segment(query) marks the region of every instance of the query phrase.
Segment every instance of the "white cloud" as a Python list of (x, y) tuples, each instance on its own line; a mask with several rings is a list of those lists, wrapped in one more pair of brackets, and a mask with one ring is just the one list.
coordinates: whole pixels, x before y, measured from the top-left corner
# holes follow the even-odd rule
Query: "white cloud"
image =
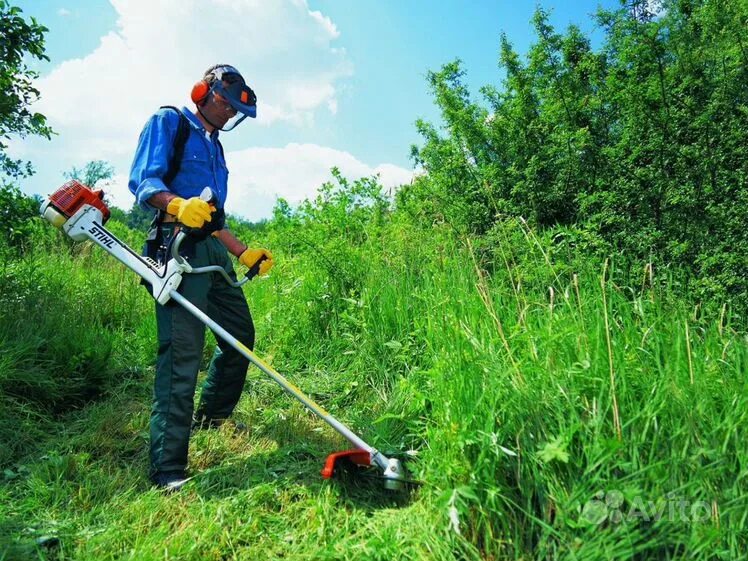
[(306, 3), (295, 0), (145, 0), (110, 0), (118, 16), (115, 29), (102, 36), (96, 49), (84, 57), (65, 61), (36, 82), (42, 96), (32, 109), (45, 115), (58, 135), (51, 144), (31, 139), (25, 151), (31, 151), (34, 161), (48, 161), (61, 151), (71, 164), (79, 165), (85, 158), (109, 160), (123, 170), (133, 150), (141, 127), (153, 111), (163, 104), (190, 105), (189, 92), (206, 68), (218, 62), (237, 66), (258, 95), (258, 124), (268, 126), (280, 121), (302, 126), (313, 123), (315, 111), (336, 111), (337, 81), (352, 74), (352, 66), (344, 50), (330, 46), (339, 33), (329, 19), (309, 11)]
[(372, 167), (360, 161), (347, 152), (312, 144), (300, 144), (292, 143), (283, 148), (253, 148), (227, 153), (227, 163), (230, 171), (229, 186), (229, 195), (226, 206), (228, 212), (255, 220), (268, 215), (278, 196), (284, 198), (293, 204), (314, 196), (317, 190), (324, 182), (332, 179), (331, 168), (336, 166), (344, 177), (352, 180), (379, 174), (384, 189), (391, 189), (411, 181), (414, 172), (391, 164), (384, 164)]
[(102, 157), (120, 154), (118, 139), (136, 137), (141, 126), (154, 109), (166, 102), (177, 105), (188, 103), (191, 86), (211, 64), (222, 62), (237, 66), (258, 94), (258, 122), (267, 125), (279, 120), (300, 124), (312, 122), (315, 109), (335, 106), (337, 80), (352, 74), (352, 66), (343, 50), (333, 48), (329, 43), (339, 35), (333, 23), (317, 12), (310, 12), (304, 2), (238, 0), (110, 0), (118, 14), (117, 29), (103, 36), (98, 47), (85, 57), (64, 62), (37, 83), (43, 97), (34, 109), (46, 115), (55, 129), (65, 136), (74, 131), (84, 130), (86, 134), (78, 134), (87, 144), (98, 143), (106, 153)]
[(339, 32), (333, 22), (328, 18), (323, 15), (318, 11), (309, 11), (310, 16), (316, 20), (324, 26), (327, 30), (329, 34), (332, 38), (336, 38), (339, 36)]
[[(226, 153), (227, 164), (230, 171), (229, 182), (229, 194), (226, 206), (227, 212), (255, 221), (269, 217), (277, 198), (281, 197), (293, 204), (315, 196), (317, 190), (324, 182), (332, 180), (331, 167), (337, 167), (345, 177), (351, 180), (378, 175), (384, 190), (390, 191), (412, 180), (413, 171), (390, 164), (383, 164), (373, 167), (363, 163), (347, 152), (312, 144), (299, 144), (293, 143), (281, 148), (251, 148)], [(102, 186), (110, 203), (123, 209), (129, 209), (133, 203), (133, 198), (127, 187), (128, 177), (119, 173), (107, 186)]]
[[(161, 104), (190, 105), (188, 92), (206, 68), (218, 62), (236, 65), (259, 96), (257, 124), (269, 127), (284, 123), (301, 127), (313, 125), (316, 112), (337, 113), (341, 81), (353, 74), (352, 65), (344, 48), (331, 44), (340, 34), (334, 23), (320, 12), (311, 10), (304, 0), (110, 0), (118, 16), (116, 28), (102, 36), (96, 49), (84, 57), (65, 61), (36, 83), (43, 96), (33, 109), (45, 115), (58, 135), (50, 142), (40, 138), (15, 139), (9, 143), (10, 156), (32, 160), (40, 172), (31, 180), (29, 192), (50, 193), (62, 172), (99, 158), (114, 164), (116, 176), (106, 189), (110, 201), (121, 208), (130, 208), (133, 199), (127, 188), (127, 174), (140, 130), (147, 119)], [(311, 144), (290, 144), (282, 148), (254, 148), (226, 150), (230, 173), (228, 211), (254, 220), (268, 216), (278, 196), (295, 203), (313, 195), (322, 182), (330, 179), (330, 168), (337, 165), (345, 176), (355, 178), (381, 173), (382, 182), (388, 187), (410, 181), (411, 172), (386, 163), (373, 168), (346, 152)]]
[(62, 7), (57, 11), (57, 15), (61, 17), (66, 17), (72, 15), (72, 12), (66, 8)]

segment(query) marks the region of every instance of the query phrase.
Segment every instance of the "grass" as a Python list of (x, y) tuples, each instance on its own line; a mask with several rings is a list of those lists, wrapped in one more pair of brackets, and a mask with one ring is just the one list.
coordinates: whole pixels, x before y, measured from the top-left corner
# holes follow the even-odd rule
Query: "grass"
[[(97, 253), (64, 255), (47, 267), (39, 254), (29, 260), (26, 271), (36, 271), (44, 298), (17, 290), (16, 316), (23, 314), (39, 338), (81, 336), (80, 349), (91, 347), (93, 334), (106, 340), (106, 366), (80, 365), (78, 378), (103, 387), (94, 397), (70, 398), (62, 369), (76, 363), (59, 350), (44, 359), (24, 350), (33, 338), (6, 317), (4, 347), (17, 353), (0, 363), (0, 382), (50, 369), (52, 381), (37, 373), (39, 396), (53, 388), (70, 407), (47, 408), (5, 393), (3, 443), (10, 449), (0, 481), (0, 559), (349, 559), (360, 556), (379, 559), (738, 559), (746, 549), (746, 437), (748, 353), (745, 334), (727, 310), (698, 308), (672, 286), (655, 284), (646, 272), (628, 287), (616, 261), (570, 260), (520, 223), (509, 223), (490, 247), (475, 246), (437, 229), (427, 232), (399, 225), (373, 233), (359, 246), (345, 249), (351, 264), (336, 281), (313, 251), (283, 254), (285, 233), (272, 233), (269, 241), (280, 257), (271, 279), (252, 282), (247, 291), (258, 330), (258, 352), (326, 408), (380, 449), (418, 453), (408, 465), (425, 484), (408, 496), (391, 495), (365, 480), (356, 484), (322, 481), (318, 474), (326, 453), (347, 447), (341, 439), (253, 368), (236, 417), (251, 427), (245, 435), (225, 429), (196, 433), (189, 460), (195, 477), (182, 494), (167, 497), (149, 488), (145, 475), (154, 329), (147, 295), (115, 261)], [(11, 434), (20, 411), (25, 412), (17, 446)], [(46, 319), (41, 309), (52, 307), (55, 317)]]

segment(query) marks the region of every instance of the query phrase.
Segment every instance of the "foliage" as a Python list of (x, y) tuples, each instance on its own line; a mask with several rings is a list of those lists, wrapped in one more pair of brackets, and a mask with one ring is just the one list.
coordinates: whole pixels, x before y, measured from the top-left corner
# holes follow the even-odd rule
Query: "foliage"
[[(553, 559), (659, 559), (689, 554), (693, 559), (739, 558), (745, 548), (745, 480), (737, 475), (744, 464), (746, 345), (728, 308), (711, 315), (679, 293), (677, 285), (651, 284), (646, 270), (627, 284), (615, 283), (618, 256), (599, 239), (570, 227), (552, 234), (515, 219), (496, 224), (484, 238), (465, 238), (443, 223), (421, 228), (406, 211), (389, 211), (374, 180), (349, 181), (339, 176), (315, 198), (295, 208), (279, 202), (274, 219), (253, 233), (257, 242), (273, 249), (278, 263), (270, 276), (245, 286), (259, 334), (257, 353), (381, 451), (410, 452), (412, 476), (426, 483), (409, 497), (387, 495), (380, 487), (323, 482), (318, 474), (322, 457), (347, 445), (253, 368), (235, 418), (250, 425), (250, 433), (198, 432), (191, 441), (190, 460), (195, 477), (180, 497), (164, 496), (148, 489), (146, 439), (155, 333), (150, 300), (130, 272), (90, 244), (42, 247), (32, 256), (10, 262), (3, 283), (1, 400), (0, 553), (7, 559), (29, 558), (41, 538), (52, 536), (60, 559), (155, 558), (214, 559), (237, 558), (348, 558), (354, 550), (374, 559), (469, 559), (538, 557)], [(106, 226), (131, 245), (137, 234), (113, 219)], [(613, 259), (604, 264), (588, 255), (606, 251)], [(231, 223), (242, 236), (250, 224)]]
[[(379, 450), (408, 459), (410, 475), (424, 484), (408, 495), (391, 495), (365, 481), (327, 482), (318, 478), (322, 457), (348, 444), (252, 367), (235, 417), (251, 429), (238, 435), (228, 427), (193, 434), (190, 451), (191, 481), (179, 495), (164, 495), (148, 488), (147, 431), (156, 338), (151, 299), (130, 272), (91, 243), (70, 243), (48, 225), (30, 219), (35, 204), (12, 187), (1, 192), (8, 224), (36, 223), (19, 238), (7, 230), (0, 286), (0, 559), (347, 559), (362, 555), (372, 559), (742, 559), (748, 548), (746, 454), (748, 355), (744, 318), (729, 305), (707, 306), (700, 292), (728, 296), (744, 287), (745, 250), (739, 227), (745, 211), (743, 111), (745, 62), (741, 40), (746, 4), (680, 0), (655, 16), (652, 2), (636, 0), (623, 10), (598, 14), (608, 38), (597, 54), (576, 29), (557, 35), (541, 10), (533, 20), (539, 39), (523, 64), (504, 38), (501, 57), (508, 72), (504, 90), (484, 88), (488, 109), (470, 101), (458, 62), (428, 76), (448, 125), (445, 133), (424, 122), (418, 125), (427, 142), (413, 154), (426, 172), (389, 202), (375, 178), (348, 180), (335, 169), (333, 181), (295, 209), (281, 199), (270, 222), (256, 225), (228, 218), (238, 236), (273, 250), (277, 264), (269, 276), (244, 285), (258, 332), (256, 353)], [(106, 227), (136, 249), (144, 234), (129, 227), (138, 217), (119, 210)]]
[(748, 198), (748, 61), (743, 37), (748, 17), (746, 2), (721, 3), (704, 0), (666, 1), (656, 17), (643, 2), (597, 14), (597, 21), (606, 34), (600, 51), (593, 51), (588, 40), (574, 25), (561, 35), (548, 24), (548, 14), (539, 8), (533, 20), (537, 38), (524, 63), (503, 36), (499, 61), (507, 73), (502, 88), (487, 86), (481, 89), (487, 108), (471, 100), (464, 82), (464, 71), (458, 60), (429, 75), (429, 81), (444, 121), (444, 133), (424, 121), (417, 124), (425, 143), (412, 154), (427, 173), (400, 194), (398, 203), (425, 222), (446, 220), (463, 233), (482, 234), (507, 216), (522, 217), (541, 229), (574, 225), (604, 239), (638, 263), (652, 262), (665, 268), (682, 266), (693, 274), (689, 286), (707, 299), (730, 300), (748, 309), (748, 264), (742, 257), (748, 249), (748, 232), (744, 226)]
[(282, 199), (275, 208), (274, 217), (268, 226), (271, 245), (284, 248), (292, 259), (297, 260), (304, 274), (295, 281), (308, 284), (303, 288), (316, 293), (304, 308), (297, 309), (298, 316), (308, 319), (311, 335), (316, 338), (333, 336), (351, 305), (359, 299), (362, 285), (370, 272), (368, 248), (373, 238), (378, 237), (377, 225), (381, 223), (387, 211), (388, 204), (382, 193), (382, 187), (375, 178), (366, 178), (350, 181), (343, 177), (337, 169), (333, 169), (334, 182), (328, 182), (321, 186), (315, 199), (304, 201), (297, 209), (293, 209)]
[(38, 77), (37, 73), (29, 69), (23, 57), (29, 56), (41, 60), (49, 60), (44, 53), (44, 35), (48, 30), (32, 17), (29, 22), (23, 18), (20, 8), (10, 5), (7, 0), (0, 0), (0, 89), (4, 93), (0, 100), (0, 172), (12, 177), (30, 175), (33, 171), (30, 163), (10, 159), (6, 153), (6, 145), (4, 141), (14, 134), (23, 137), (30, 134), (51, 138), (52, 132), (43, 115), (29, 110), (29, 106), (39, 98), (39, 92), (31, 82)]
[[(4, 356), (0, 364), (0, 437), (1, 445), (0, 464), (6, 463), (26, 447), (49, 421), (48, 416), (77, 408), (105, 393), (117, 378), (116, 372), (129, 368), (128, 362), (140, 352), (141, 346), (127, 338), (143, 323), (137, 312), (144, 312), (136, 302), (141, 290), (134, 278), (107, 265), (104, 255), (91, 255), (95, 248), (89, 243), (71, 247), (53, 227), (39, 220), (38, 228), (31, 229), (23, 255), (8, 256), (3, 263), (3, 273), (0, 279), (0, 301), (4, 316), (0, 324), (0, 344)], [(24, 428), (17, 430), (19, 422)]]
[(125, 222), (127, 226), (135, 230), (147, 231), (154, 217), (154, 211), (145, 210), (136, 203), (134, 203), (130, 210), (126, 214)]
[(70, 180), (76, 180), (91, 188), (95, 188), (100, 181), (106, 182), (112, 178), (114, 173), (114, 166), (103, 160), (94, 160), (89, 162), (82, 168), (73, 167), (70, 171), (63, 173), (64, 177)]
[(31, 197), (22, 193), (18, 188), (12, 185), (3, 183), (0, 187), (0, 230), (2, 234), (0, 238), (0, 253), (10, 250), (19, 253), (23, 253), (28, 250), (34, 232), (38, 230), (40, 226), (39, 210), (41, 201), (38, 197)]

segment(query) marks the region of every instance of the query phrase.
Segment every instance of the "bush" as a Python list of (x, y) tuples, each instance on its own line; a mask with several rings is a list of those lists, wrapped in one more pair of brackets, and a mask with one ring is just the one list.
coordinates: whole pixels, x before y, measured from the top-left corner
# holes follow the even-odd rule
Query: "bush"
[(470, 99), (459, 60), (429, 74), (429, 82), (444, 121), (443, 133), (430, 123), (418, 122), (424, 145), (413, 149), (414, 160), (427, 172), (399, 196), (399, 204), (426, 223), (446, 221), (462, 234), (484, 234), (507, 216), (526, 219), (531, 226), (546, 229), (572, 227), (600, 238), (616, 252), (625, 253), (635, 265), (652, 261), (683, 270), (689, 288), (706, 300), (731, 302), (741, 310), (748, 310), (748, 261), (734, 256), (744, 255), (748, 242), (745, 220), (748, 167), (748, 95), (744, 48), (740, 38), (748, 13), (745, 3), (732, 3), (722, 10), (717, 2), (668, 2), (657, 18), (639, 3), (611, 11), (600, 11), (596, 17), (606, 36), (598, 52), (575, 26), (560, 35), (548, 24), (548, 14), (539, 9), (533, 20), (537, 38), (524, 63), (503, 37), (500, 59), (507, 75), (501, 88), (489, 86), (482, 89), (486, 107)]

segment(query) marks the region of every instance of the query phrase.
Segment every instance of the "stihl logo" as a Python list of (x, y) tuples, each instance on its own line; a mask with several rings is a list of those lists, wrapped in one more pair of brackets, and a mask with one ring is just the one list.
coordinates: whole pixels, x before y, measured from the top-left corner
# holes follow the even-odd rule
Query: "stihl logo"
[(89, 230), (89, 233), (98, 241), (104, 246), (112, 250), (115, 241), (107, 232), (100, 227), (94, 223)]

